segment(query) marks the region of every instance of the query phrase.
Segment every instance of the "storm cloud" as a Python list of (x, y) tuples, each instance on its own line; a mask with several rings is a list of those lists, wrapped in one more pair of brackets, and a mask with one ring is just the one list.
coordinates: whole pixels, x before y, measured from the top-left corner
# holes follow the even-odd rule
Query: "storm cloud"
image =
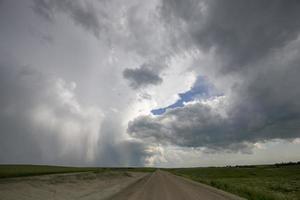
[(92, 32), (96, 37), (99, 37), (99, 34), (101, 29), (101, 25), (97, 15), (97, 12), (91, 3), (91, 2), (86, 1), (82, 1), (62, 0), (34, 0), (33, 8), (35, 12), (42, 16), (46, 19), (50, 21), (53, 21), (57, 13), (62, 12), (67, 14), (73, 19), (75, 23), (81, 26), (87, 30)]
[[(161, 116), (147, 116), (139, 117), (129, 123), (128, 132), (135, 137), (146, 139), (153, 142), (190, 147), (203, 147), (214, 150), (229, 150), (240, 151), (257, 142), (263, 142), (275, 139), (293, 139), (299, 137), (300, 109), (299, 105), (300, 91), (297, 87), (300, 83), (298, 78), (300, 74), (299, 57), (300, 42), (299, 37), (299, 23), (298, 19), (300, 4), (295, 1), (291, 2), (281, 1), (253, 1), (249, 2), (237, 1), (222, 2), (218, 1), (190, 1), (183, 3), (176, 1), (167, 0), (163, 2), (162, 13), (168, 23), (173, 23), (173, 28), (181, 29), (177, 26), (182, 26), (187, 29), (188, 37), (182, 37), (188, 44), (197, 46), (203, 53), (213, 49), (217, 60), (221, 60), (221, 64), (215, 66), (216, 77), (236, 77), (236, 81), (223, 79), (225, 85), (230, 85), (223, 97), (216, 97), (209, 101), (199, 101), (181, 108), (176, 108), (167, 112)], [(207, 70), (194, 66), (199, 72), (204, 74)], [(181, 19), (183, 23), (178, 23)], [(209, 78), (211, 74), (206, 74)]]
[(157, 85), (161, 84), (163, 80), (162, 79), (156, 71), (147, 65), (145, 64), (141, 66), (140, 67), (140, 68), (129, 69), (125, 69), (123, 72), (123, 76), (129, 81), (130, 85), (133, 89), (136, 89), (144, 87), (150, 85)]
[[(76, 86), (74, 83), (68, 83), (61, 79), (49, 78), (42, 73), (28, 67), (23, 67), (1, 64), (0, 69), (1, 73), (1, 90), (3, 97), (1, 100), (1, 136), (6, 139), (1, 140), (1, 149), (0, 160), (7, 163), (30, 162), (34, 163), (41, 162), (45, 163), (49, 162), (69, 164), (80, 164), (80, 160), (91, 160), (94, 155), (93, 149), (95, 145), (93, 141), (97, 138), (97, 133), (101, 120), (101, 113), (97, 108), (81, 106), (77, 100), (73, 91)], [(66, 157), (66, 160), (62, 160), (61, 157)]]
[(299, 18), (299, 13), (300, 7), (299, 2), (295, 0), (287, 2), (280, 0), (273, 1), (265, 0), (244, 1), (232, 0), (226, 2), (222, 2), (217, 0), (207, 1), (189, 0), (185, 2), (174, 0), (162, 0), (162, 13), (167, 25), (179, 36), (178, 30), (183, 30), (182, 36), (181, 40), (186, 42), (190, 45), (196, 45), (205, 50), (213, 48), (222, 56), (224, 64), (224, 70), (228, 71), (241, 69), (249, 63), (258, 61), (275, 49), (286, 45), (289, 41), (294, 40), (298, 37), (300, 25)]
[[(250, 156), (253, 162), (258, 158), (265, 162), (280, 162), (279, 154), (291, 149), (284, 157), (285, 161), (299, 159), (300, 117), (300, 65), (300, 3), (296, 0), (255, 0), (251, 1), (231, 0), (227, 1), (211, 0), (157, 0), (141, 2), (136, 0), (86, 1), (74, 0), (2, 0), (0, 4), (0, 44), (0, 163), (16, 163), (115, 166), (141, 166), (145, 165), (170, 166), (203, 165), (200, 157), (208, 163), (216, 163), (208, 152), (214, 152), (220, 166), (230, 160), (235, 164), (248, 163)], [(279, 140), (276, 148), (266, 145)], [(265, 144), (265, 150), (258, 149)]]
[(4, 139), (0, 140), (0, 161), (6, 163), (35, 163), (69, 165), (85, 165), (118, 166), (126, 166), (131, 165), (140, 166), (144, 164), (147, 157), (151, 155), (147, 150), (147, 145), (138, 141), (119, 139), (118, 132), (113, 132), (113, 126), (103, 114), (99, 108), (81, 105), (78, 101), (75, 94), (76, 84), (67, 82), (61, 79), (52, 78), (29, 67), (14, 66), (7, 64), (1, 64), (0, 69), (0, 80), (1, 90), (3, 97), (0, 101), (1, 109), (0, 119), (1, 135)]

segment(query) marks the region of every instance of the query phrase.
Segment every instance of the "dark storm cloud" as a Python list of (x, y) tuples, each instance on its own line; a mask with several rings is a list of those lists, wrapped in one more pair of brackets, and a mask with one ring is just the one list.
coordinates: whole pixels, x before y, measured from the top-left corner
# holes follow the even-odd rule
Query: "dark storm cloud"
[(134, 140), (124, 139), (120, 139), (120, 134), (121, 130), (118, 124), (121, 123), (118, 114), (113, 114), (106, 117), (102, 123), (101, 130), (100, 129), (101, 134), (98, 143), (98, 154), (96, 159), (96, 163), (101, 166), (142, 166), (146, 163), (146, 159), (152, 155), (151, 153), (147, 151), (147, 144), (140, 141)]
[(147, 116), (142, 116), (129, 123), (128, 132), (134, 137), (143, 139), (154, 143), (169, 144), (187, 147), (205, 147), (212, 150), (218, 150), (243, 151), (248, 150), (252, 143), (270, 140), (275, 138), (284, 139), (291, 139), (299, 137), (299, 129), (300, 117), (299, 113), (295, 115), (291, 113), (286, 113), (281, 116), (276, 115), (276, 117), (265, 116), (264, 113), (258, 113), (252, 110), (244, 110), (240, 113), (225, 118), (208, 106), (199, 103), (199, 104), (188, 105), (183, 108), (177, 108), (169, 111), (165, 114), (157, 117)]
[(99, 33), (101, 29), (101, 27), (100, 23), (98, 19), (97, 12), (91, 3), (87, 1), (82, 1), (82, 2), (75, 0), (33, 0), (34, 2), (33, 8), (36, 13), (42, 16), (48, 20), (52, 21), (55, 16), (58, 12), (63, 12), (67, 14), (73, 19), (75, 23), (90, 31), (97, 37), (99, 37)]
[[(300, 25), (299, 16), (300, 18), (300, 6), (299, 1), (295, 0), (290, 1), (278, 0), (273, 1), (267, 0), (242, 1), (236, 0), (225, 1), (211, 0), (206, 1), (190, 0), (184, 2), (176, 0), (163, 0), (162, 13), (167, 24), (174, 28), (174, 32), (180, 30), (178, 21), (183, 21), (184, 27), (185, 38), (178, 38), (184, 41), (188, 41), (193, 44), (199, 45), (201, 48), (208, 49), (212, 47), (216, 48), (218, 52), (222, 55), (227, 63), (223, 70), (237, 70), (250, 62), (254, 62), (262, 58), (271, 51), (284, 45), (298, 36)], [(186, 37), (187, 33), (190, 38)]]
[(183, 108), (177, 108), (169, 111), (164, 115), (157, 117), (145, 116), (139, 117), (129, 124), (128, 131), (132, 136), (145, 139), (157, 143), (170, 144), (187, 147), (206, 147), (217, 150), (222, 149), (233, 149), (237, 146), (241, 146), (245, 140), (240, 134), (244, 127), (239, 127), (239, 121), (231, 122), (223, 118), (209, 107), (201, 104), (195, 104), (193, 105), (189, 105)]
[(139, 141), (127, 140), (123, 140), (121, 141), (115, 141), (111, 143), (106, 141), (106, 142), (101, 145), (100, 148), (99, 153), (96, 159), (96, 161), (97, 165), (101, 166), (114, 167), (114, 166), (118, 167), (123, 166), (121, 167), (136, 166), (144, 166), (146, 162), (147, 163), (146, 159), (152, 156), (154, 154), (147, 152), (147, 146), (146, 144)]
[(156, 71), (150, 66), (146, 64), (144, 64), (138, 68), (130, 69), (125, 69), (123, 72), (123, 77), (129, 81), (132, 88), (135, 89), (141, 88), (150, 85), (157, 85), (161, 84), (163, 80), (162, 79), (159, 75), (157, 71)]
[(216, 74), (221, 77), (232, 73), (240, 80), (231, 85), (229, 89), (230, 93), (221, 108), (225, 109), (226, 117), (210, 106), (199, 103), (171, 110), (162, 116), (157, 117), (147, 116), (139, 117), (129, 123), (128, 131), (132, 136), (160, 143), (191, 147), (204, 147), (215, 150), (222, 150), (227, 149), (235, 151), (244, 150), (250, 147), (253, 143), (275, 139), (291, 139), (300, 137), (300, 106), (299, 102), (300, 96), (299, 86), (300, 82), (300, 61), (299, 57), (300, 49), (299, 31), (300, 3), (296, 1), (191, 1), (183, 2), (179, 1), (165, 0), (162, 7), (162, 15), (171, 28), (178, 32), (186, 28), (186, 34), (176, 34), (181, 36), (180, 40), (203, 51), (213, 48), (216, 50), (216, 57), (222, 61), (221, 67)]

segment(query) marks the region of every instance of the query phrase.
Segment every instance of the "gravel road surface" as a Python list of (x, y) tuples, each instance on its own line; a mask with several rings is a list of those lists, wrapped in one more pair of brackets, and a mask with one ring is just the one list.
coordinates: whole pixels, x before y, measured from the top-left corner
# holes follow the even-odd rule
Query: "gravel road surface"
[(161, 170), (157, 170), (157, 171), (141, 179), (120, 192), (116, 195), (111, 198), (111, 200), (242, 200), (242, 198), (236, 196), (220, 190), (213, 188), (209, 186), (192, 181), (172, 174)]

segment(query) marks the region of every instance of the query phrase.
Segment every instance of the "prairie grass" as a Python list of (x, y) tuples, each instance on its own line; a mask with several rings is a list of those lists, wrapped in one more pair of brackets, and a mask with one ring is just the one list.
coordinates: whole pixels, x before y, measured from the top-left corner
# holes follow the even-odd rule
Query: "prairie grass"
[(128, 174), (127, 172), (152, 172), (156, 169), (152, 168), (112, 168), (90, 167), (69, 167), (57, 166), (37, 165), (0, 165), (0, 178), (8, 178), (15, 177), (28, 176), (43, 175), (48, 174), (69, 173), (83, 172), (104, 173), (108, 173), (119, 172), (121, 171)]
[(271, 165), (252, 166), (244, 167), (219, 167), (197, 168), (191, 168), (169, 169), (170, 172), (192, 179), (235, 194), (250, 200), (300, 200), (300, 164), (294, 165), (279, 166)]

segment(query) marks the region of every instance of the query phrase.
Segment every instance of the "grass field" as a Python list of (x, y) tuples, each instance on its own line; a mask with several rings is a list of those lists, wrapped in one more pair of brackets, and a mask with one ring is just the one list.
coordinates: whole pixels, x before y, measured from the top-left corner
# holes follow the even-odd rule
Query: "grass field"
[(120, 171), (148, 172), (152, 172), (156, 169), (152, 168), (108, 168), (86, 167), (66, 167), (58, 166), (36, 165), (0, 165), (0, 178), (6, 178), (15, 177), (28, 176), (41, 175), (50, 174), (65, 173), (86, 172), (92, 172), (99, 173), (109, 171)]
[(169, 169), (169, 171), (178, 175), (186, 177), (212, 186), (238, 195), (246, 198), (250, 200), (300, 200), (300, 164), (293, 165), (270, 165), (235, 167), (219, 167), (197, 168), (191, 168)]

